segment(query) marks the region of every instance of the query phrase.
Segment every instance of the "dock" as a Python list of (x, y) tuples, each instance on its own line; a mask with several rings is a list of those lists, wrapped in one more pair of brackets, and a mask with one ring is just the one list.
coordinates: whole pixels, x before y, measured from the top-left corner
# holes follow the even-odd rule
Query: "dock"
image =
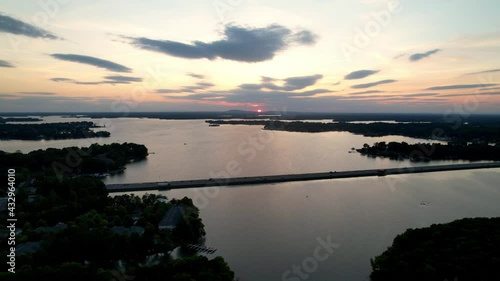
[(418, 173), (479, 169), (500, 168), (500, 162), (492, 162), (488, 163), (474, 163), (447, 165), (440, 165), (378, 169), (346, 171), (332, 171), (317, 173), (291, 174), (262, 176), (224, 178), (214, 178), (189, 180), (154, 182), (114, 184), (106, 184), (109, 193), (160, 190), (180, 189), (193, 188), (198, 188), (218, 186), (251, 185), (298, 181), (304, 181), (334, 179), (349, 178), (383, 176)]

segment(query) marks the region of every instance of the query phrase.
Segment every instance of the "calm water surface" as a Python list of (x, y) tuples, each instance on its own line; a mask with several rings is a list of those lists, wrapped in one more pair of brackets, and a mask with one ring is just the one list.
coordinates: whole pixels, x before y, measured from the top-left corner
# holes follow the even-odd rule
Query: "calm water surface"
[[(282, 274), (296, 265), (301, 266), (320, 244), (317, 239), (330, 240), (341, 245), (324, 261), (318, 263), (316, 269), (307, 274), (307, 280), (368, 280), (370, 269), (369, 259), (387, 249), (395, 236), (408, 228), (422, 227), (466, 217), (487, 216), (500, 216), (500, 189), (498, 185), (500, 169), (487, 170), (461, 171), (393, 176), (381, 178), (366, 178), (287, 183), (280, 184), (167, 191), (165, 195), (172, 198), (191, 197), (200, 209), (207, 233), (207, 245), (218, 248), (216, 254), (224, 257), (241, 280), (262, 281), (282, 280)], [(352, 147), (359, 148), (365, 143), (371, 144), (380, 141), (403, 141), (413, 143), (429, 141), (396, 136), (372, 138), (341, 132), (332, 132), (312, 134), (261, 130), (261, 126), (247, 126), (241, 125), (210, 127), (202, 120), (169, 120), (121, 118), (117, 119), (91, 119), (111, 132), (111, 138), (97, 139), (45, 141), (0, 141), (0, 150), (27, 152), (36, 149), (52, 147), (87, 146), (91, 143), (133, 142), (145, 144), (151, 153), (147, 160), (128, 165), (125, 173), (107, 178), (106, 183), (138, 182), (206, 178), (220, 176), (246, 176), (382, 168), (429, 164), (420, 164), (371, 158), (348, 152)], [(44, 122), (77, 121), (90, 120), (85, 118), (44, 117)], [(467, 161), (438, 161), (430, 164), (463, 163)], [(289, 280), (305, 280), (292, 273)]]

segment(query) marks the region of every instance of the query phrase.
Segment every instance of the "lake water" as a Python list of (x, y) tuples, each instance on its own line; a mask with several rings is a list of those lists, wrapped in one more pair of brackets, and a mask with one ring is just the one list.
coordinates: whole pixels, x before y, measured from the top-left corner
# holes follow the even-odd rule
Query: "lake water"
[[(500, 169), (461, 171), (382, 177), (286, 183), (264, 185), (177, 190), (162, 192), (170, 198), (191, 197), (199, 208), (207, 233), (207, 245), (218, 249), (216, 254), (224, 257), (241, 281), (304, 280), (367, 280), (371, 269), (369, 259), (387, 249), (395, 236), (408, 228), (422, 227), (466, 217), (487, 216), (500, 216), (500, 189), (498, 185)], [(111, 138), (76, 140), (41, 141), (0, 141), (0, 150), (27, 152), (38, 148), (77, 146), (87, 146), (92, 143), (132, 142), (146, 144), (151, 154), (147, 160), (128, 165), (125, 173), (107, 178), (105, 183), (117, 183), (176, 180), (225, 176), (247, 176), (383, 168), (430, 164), (364, 157), (357, 153), (349, 153), (352, 147), (359, 148), (365, 143), (371, 144), (380, 141), (403, 141), (413, 143), (429, 141), (396, 136), (373, 138), (341, 132), (332, 132), (312, 134), (261, 130), (261, 126), (228, 125), (210, 127), (202, 120), (169, 120), (126, 118), (93, 120), (111, 132)], [(340, 246), (320, 261), (314, 255), (316, 248), (329, 239)], [(43, 117), (45, 122), (90, 120), (86, 118)], [(431, 164), (463, 163), (467, 161), (438, 161)], [(301, 273), (294, 273), (293, 265), (300, 267)]]

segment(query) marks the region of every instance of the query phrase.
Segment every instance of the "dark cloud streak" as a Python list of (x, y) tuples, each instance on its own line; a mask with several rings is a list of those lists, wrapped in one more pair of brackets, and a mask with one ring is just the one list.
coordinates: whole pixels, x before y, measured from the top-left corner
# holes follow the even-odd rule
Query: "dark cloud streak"
[(348, 80), (361, 79), (377, 73), (381, 70), (359, 70), (350, 73), (345, 76), (344, 79)]
[(349, 93), (349, 95), (362, 95), (376, 93), (381, 93), (385, 91), (375, 90), (370, 90), (368, 91), (357, 92)]
[(53, 96), (58, 94), (51, 92), (18, 92), (18, 94), (25, 95), (42, 96)]
[(500, 69), (491, 69), (493, 70), (488, 70), (476, 72), (464, 74), (467, 75), (471, 75), (482, 74), (489, 73), (500, 72)]
[(64, 82), (76, 84), (81, 85), (99, 85), (108, 84), (112, 85), (119, 84), (129, 84), (135, 82), (140, 82), (144, 79), (137, 77), (132, 77), (126, 76), (117, 75), (113, 76), (105, 76), (103, 81), (93, 81), (89, 82), (74, 80), (75, 79), (56, 77), (58, 78), (52, 78), (49, 80), (56, 82)]
[(187, 75), (193, 78), (199, 79), (203, 79), (206, 77), (203, 75), (192, 73), (187, 73)]
[(13, 67), (15, 66), (10, 63), (6, 61), (2, 60), (0, 60), (0, 67), (11, 68), (15, 68)]
[(354, 85), (350, 87), (353, 89), (361, 89), (368, 88), (383, 84), (392, 83), (397, 82), (397, 80), (391, 79), (385, 79), (387, 80), (383, 80), (375, 82), (362, 84)]
[(462, 89), (467, 89), (480, 88), (494, 86), (499, 85), (497, 84), (460, 84), (456, 85), (452, 85), (440, 86), (431, 87), (424, 90), (443, 90)]
[(81, 55), (71, 54), (51, 54), (52, 57), (61, 60), (73, 62), (90, 65), (101, 68), (116, 72), (131, 72), (131, 69), (125, 66), (106, 60), (94, 57)]
[(22, 35), (29, 37), (36, 38), (42, 38), (55, 40), (56, 39), (63, 39), (58, 37), (52, 33), (43, 29), (30, 24), (0, 13), (0, 32), (11, 33), (11, 34)]
[(418, 61), (425, 58), (430, 56), (442, 50), (440, 49), (435, 49), (422, 53), (417, 53), (410, 55), (409, 60), (412, 61)]

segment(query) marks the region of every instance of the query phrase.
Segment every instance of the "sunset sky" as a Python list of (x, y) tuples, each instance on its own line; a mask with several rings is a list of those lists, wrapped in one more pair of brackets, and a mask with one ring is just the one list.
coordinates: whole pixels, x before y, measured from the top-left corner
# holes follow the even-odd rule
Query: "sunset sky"
[(500, 113), (500, 0), (444, 0), (440, 1), (376, 0), (167, 0), (39, 0), (0, 1), (0, 112), (65, 112), (176, 111), (269, 110), (332, 112), (417, 112), (441, 113), (447, 111), (474, 113)]

